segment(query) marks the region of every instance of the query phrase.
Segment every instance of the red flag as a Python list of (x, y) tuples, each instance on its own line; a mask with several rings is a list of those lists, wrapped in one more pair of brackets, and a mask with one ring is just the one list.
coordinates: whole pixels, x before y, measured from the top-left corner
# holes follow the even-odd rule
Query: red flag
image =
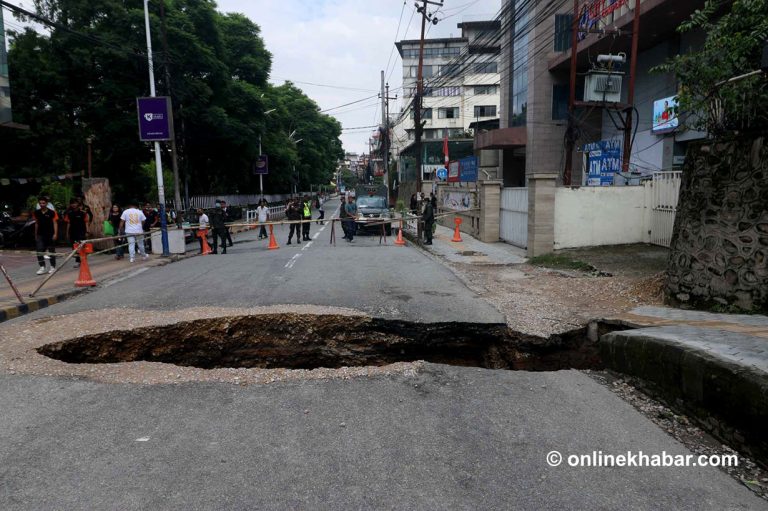
[(449, 162), (449, 150), (448, 137), (447, 130), (444, 135), (444, 139), (443, 150), (444, 156), (445, 166), (447, 169)]

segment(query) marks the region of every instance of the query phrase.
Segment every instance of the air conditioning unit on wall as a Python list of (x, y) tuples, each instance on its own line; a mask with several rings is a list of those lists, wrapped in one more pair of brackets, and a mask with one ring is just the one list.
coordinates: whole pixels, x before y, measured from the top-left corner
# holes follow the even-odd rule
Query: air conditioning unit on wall
[(584, 101), (588, 101), (612, 103), (617, 103), (621, 101), (621, 94), (623, 77), (623, 73), (599, 71), (589, 71), (585, 78), (584, 93)]

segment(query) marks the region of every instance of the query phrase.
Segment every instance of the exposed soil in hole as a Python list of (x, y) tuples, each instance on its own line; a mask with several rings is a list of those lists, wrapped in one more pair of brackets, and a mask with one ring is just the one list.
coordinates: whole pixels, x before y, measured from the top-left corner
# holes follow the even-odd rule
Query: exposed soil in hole
[(511, 332), (504, 324), (442, 323), (425, 324), (372, 318), (326, 315), (267, 314), (262, 315), (215, 318), (85, 336), (40, 347), (37, 351), (46, 356), (69, 363), (112, 363), (142, 361), (159, 362), (210, 369), (227, 367), (304, 369), (386, 365), (391, 363), (421, 360), (436, 363), (497, 369), (536, 370), (584, 369), (601, 367), (596, 344), (588, 341), (585, 327), (545, 339)]

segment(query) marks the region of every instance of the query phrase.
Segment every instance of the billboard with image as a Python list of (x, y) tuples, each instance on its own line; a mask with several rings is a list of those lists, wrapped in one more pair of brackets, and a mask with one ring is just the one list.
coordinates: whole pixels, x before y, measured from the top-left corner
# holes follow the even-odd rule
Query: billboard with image
[(678, 102), (676, 96), (672, 96), (654, 101), (652, 131), (654, 133), (666, 133), (674, 130), (679, 126), (678, 115)]

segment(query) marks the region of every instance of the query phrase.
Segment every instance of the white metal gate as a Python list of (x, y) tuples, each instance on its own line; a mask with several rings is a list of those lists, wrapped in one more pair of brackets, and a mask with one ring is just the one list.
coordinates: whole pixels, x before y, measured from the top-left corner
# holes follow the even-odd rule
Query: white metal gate
[(670, 246), (679, 197), (682, 177), (682, 171), (662, 171), (653, 174), (651, 228), (651, 243), (657, 245), (668, 247)]
[(500, 236), (502, 240), (522, 248), (527, 248), (528, 220), (528, 188), (502, 188), (500, 219)]

